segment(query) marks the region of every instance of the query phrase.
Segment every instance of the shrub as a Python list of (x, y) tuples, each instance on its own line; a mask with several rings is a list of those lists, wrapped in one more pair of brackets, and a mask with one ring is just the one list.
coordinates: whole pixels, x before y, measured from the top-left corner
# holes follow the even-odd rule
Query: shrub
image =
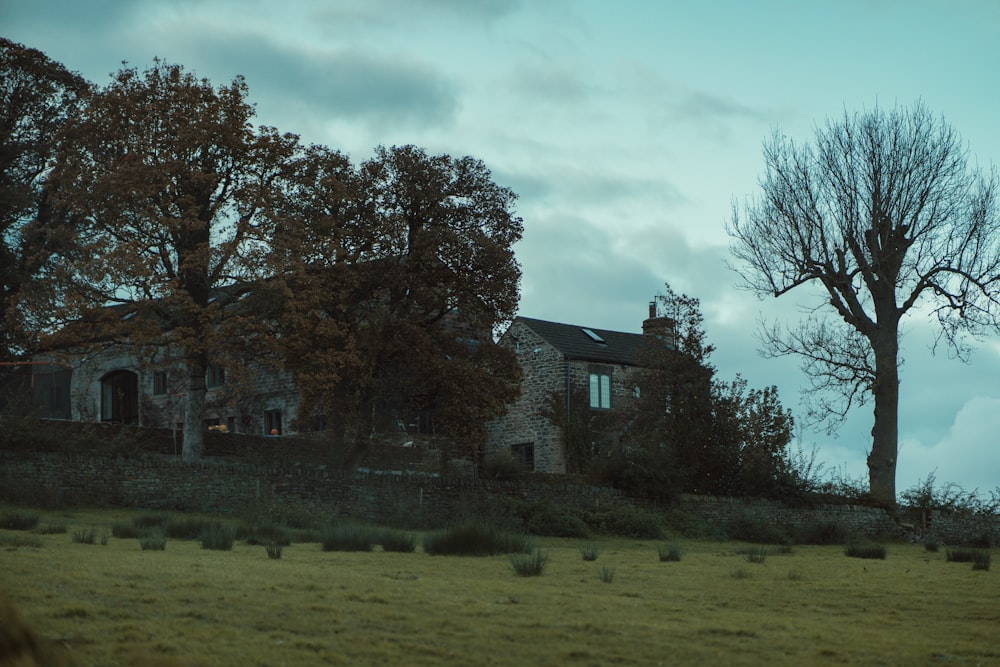
[(40, 519), (39, 514), (16, 512), (11, 512), (3, 515), (0, 519), (0, 528), (11, 530), (30, 531), (37, 527)]
[(658, 553), (660, 562), (679, 562), (681, 559), (681, 553), (680, 546), (674, 542), (666, 545), (662, 545), (658, 547)]
[(782, 544), (790, 542), (790, 538), (787, 532), (772, 521), (747, 513), (739, 513), (732, 517), (726, 524), (725, 529), (729, 539), (766, 544)]
[(139, 532), (137, 536), (140, 546), (143, 551), (150, 550), (165, 550), (166, 546), (166, 535), (161, 527), (152, 527)]
[(929, 539), (923, 543), (926, 551), (935, 553), (939, 551), (940, 547), (940, 543), (935, 539)]
[(599, 531), (618, 536), (639, 539), (663, 539), (663, 527), (662, 518), (659, 514), (639, 509), (629, 505), (624, 505), (611, 511), (587, 515), (587, 524)]
[(371, 551), (376, 541), (375, 531), (370, 526), (350, 522), (338, 524), (328, 525), (321, 530), (320, 537), (322, 551)]
[(410, 553), (415, 552), (417, 539), (415, 534), (410, 532), (394, 529), (384, 528), (377, 531), (375, 542), (380, 545), (385, 552)]
[(596, 561), (600, 552), (599, 546), (595, 544), (587, 545), (580, 548), (581, 555), (584, 561)]
[(523, 535), (517, 535), (501, 531), (491, 524), (474, 521), (427, 534), (424, 538), (424, 552), (433, 555), (454, 555), (489, 556), (505, 553), (528, 553), (532, 551), (530, 541)]
[(269, 543), (265, 545), (266, 553), (270, 559), (280, 559), (282, 554), (283, 546), (277, 543)]
[(533, 549), (530, 553), (515, 554), (510, 557), (511, 566), (514, 572), (520, 576), (540, 576), (543, 572), (545, 566), (548, 560), (547, 554), (537, 549)]
[(801, 529), (796, 536), (798, 542), (802, 544), (819, 545), (828, 545), (845, 544), (849, 538), (849, 532), (841, 523), (827, 521), (814, 523)]
[(845, 549), (845, 556), (866, 559), (878, 559), (885, 560), (887, 555), (887, 550), (885, 544), (865, 543), (849, 543)]
[(601, 567), (599, 572), (599, 576), (602, 582), (606, 583), (610, 583), (614, 580), (615, 570), (612, 566), (606, 564)]
[(218, 522), (211, 522), (205, 524), (199, 537), (203, 549), (228, 551), (232, 549), (235, 541), (235, 530)]
[(589, 530), (587, 525), (583, 520), (567, 511), (556, 508), (547, 508), (540, 512), (530, 517), (526, 524), (528, 532), (535, 535), (574, 538), (585, 538), (589, 536)]
[(742, 550), (742, 552), (738, 551), (737, 553), (742, 553), (746, 561), (750, 563), (764, 564), (768, 555), (767, 549), (763, 547), (758, 548)]

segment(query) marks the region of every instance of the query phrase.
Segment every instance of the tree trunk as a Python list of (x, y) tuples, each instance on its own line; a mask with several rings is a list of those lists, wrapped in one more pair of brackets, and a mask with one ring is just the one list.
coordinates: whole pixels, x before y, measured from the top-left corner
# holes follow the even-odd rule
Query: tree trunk
[(205, 363), (198, 359), (189, 359), (187, 363), (188, 373), (188, 385), (186, 395), (186, 405), (182, 446), (182, 460), (186, 462), (193, 462), (198, 460), (202, 457), (204, 446), (204, 413), (206, 397)]
[(869, 471), (870, 494), (875, 501), (890, 510), (896, 510), (895, 484), (898, 446), (898, 412), (899, 390), (898, 361), (898, 334), (894, 329), (873, 340), (875, 359), (875, 381), (873, 389), (874, 407), (874, 424), (872, 430), (872, 448), (867, 460)]

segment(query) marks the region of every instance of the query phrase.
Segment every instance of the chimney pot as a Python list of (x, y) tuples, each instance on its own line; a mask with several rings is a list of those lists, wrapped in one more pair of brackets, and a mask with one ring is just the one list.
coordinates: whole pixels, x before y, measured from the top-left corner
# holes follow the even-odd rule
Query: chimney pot
[(655, 301), (650, 301), (649, 304), (649, 318), (652, 318), (651, 319), (656, 317), (656, 305)]

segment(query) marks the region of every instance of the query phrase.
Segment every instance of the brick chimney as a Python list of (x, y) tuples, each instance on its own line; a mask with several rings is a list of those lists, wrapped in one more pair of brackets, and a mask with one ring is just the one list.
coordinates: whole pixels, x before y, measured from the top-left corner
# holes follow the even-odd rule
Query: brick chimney
[(643, 335), (655, 338), (670, 348), (676, 347), (676, 339), (675, 322), (672, 318), (666, 317), (658, 317), (656, 311), (656, 304), (654, 300), (649, 303), (649, 315), (648, 319), (644, 320), (642, 325)]

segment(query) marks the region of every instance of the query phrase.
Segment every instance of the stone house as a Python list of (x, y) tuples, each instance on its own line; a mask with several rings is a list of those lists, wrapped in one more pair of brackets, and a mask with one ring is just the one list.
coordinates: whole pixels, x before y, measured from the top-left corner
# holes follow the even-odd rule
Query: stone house
[(499, 344), (514, 350), (522, 369), (521, 395), (504, 416), (487, 425), (489, 437), (484, 453), (508, 455), (529, 470), (548, 473), (566, 473), (567, 465), (562, 428), (546, 415), (554, 395), (566, 401), (565, 411), (575, 409), (568, 397), (575, 392), (584, 392), (587, 398), (584, 409), (606, 413), (621, 409), (637, 395), (638, 389), (633, 378), (642, 345), (655, 340), (662, 344), (672, 344), (673, 322), (670, 318), (656, 316), (655, 303), (650, 303), (649, 316), (642, 324), (643, 334), (621, 332), (523, 317), (517, 317), (500, 339)]

